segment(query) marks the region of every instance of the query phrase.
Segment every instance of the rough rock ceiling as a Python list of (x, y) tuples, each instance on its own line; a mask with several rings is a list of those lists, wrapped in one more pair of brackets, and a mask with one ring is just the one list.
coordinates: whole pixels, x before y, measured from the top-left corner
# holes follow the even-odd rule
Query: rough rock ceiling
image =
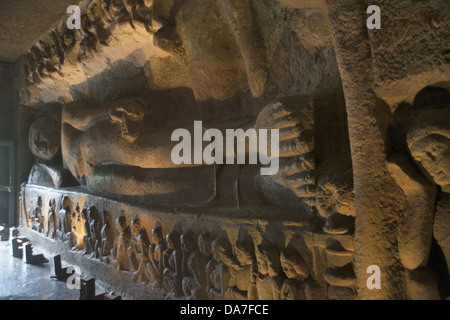
[(0, 0), (0, 62), (13, 62), (22, 54), (27, 50), (47, 31), (66, 15), (66, 10), (69, 5), (78, 3), (73, 0), (41, 0), (37, 1), (33, 0)]

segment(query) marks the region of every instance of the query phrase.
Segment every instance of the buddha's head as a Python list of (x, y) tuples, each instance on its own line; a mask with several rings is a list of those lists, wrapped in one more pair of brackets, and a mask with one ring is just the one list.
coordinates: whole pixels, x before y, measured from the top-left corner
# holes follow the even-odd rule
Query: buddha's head
[(59, 121), (54, 114), (50, 114), (36, 120), (31, 126), (29, 132), (29, 146), (32, 153), (37, 157), (41, 159), (48, 160), (52, 160), (55, 156), (59, 150), (61, 145), (61, 125)]

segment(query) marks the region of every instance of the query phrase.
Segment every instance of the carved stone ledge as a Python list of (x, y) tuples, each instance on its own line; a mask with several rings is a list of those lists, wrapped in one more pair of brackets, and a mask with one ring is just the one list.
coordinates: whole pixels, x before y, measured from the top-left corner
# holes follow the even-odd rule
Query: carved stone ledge
[[(23, 185), (20, 209), (22, 233), (49, 252), (60, 252), (64, 259), (81, 267), (89, 274), (106, 283), (113, 284), (119, 291), (126, 292), (135, 298), (148, 298), (153, 294), (171, 298), (183, 297), (192, 299), (229, 297), (240, 299), (234, 286), (240, 290), (247, 280), (263, 296), (267, 290), (273, 290), (274, 297), (282, 298), (279, 294), (282, 283), (288, 279), (279, 267), (271, 285), (265, 280), (250, 280), (247, 276), (257, 277), (251, 270), (258, 270), (256, 259), (269, 259), (280, 267), (280, 253), (286, 248), (293, 248), (305, 256), (309, 256), (299, 234), (309, 224), (299, 219), (278, 219), (275, 209), (258, 217), (257, 212), (250, 213), (249, 209), (215, 211), (214, 207), (206, 210), (175, 208), (155, 208), (123, 203), (82, 192), (78, 188), (56, 189), (33, 185)], [(230, 282), (230, 292), (216, 292), (212, 283), (206, 288), (198, 285), (203, 277), (210, 277), (209, 272), (219, 272), (222, 278), (225, 268), (235, 280)], [(208, 235), (210, 244), (209, 251), (219, 250), (224, 246), (229, 248), (228, 259), (212, 260), (211, 256), (202, 258), (201, 250), (197, 245), (197, 240)], [(161, 281), (156, 281), (152, 272), (156, 250), (162, 250), (164, 265)], [(286, 292), (292, 289), (292, 283), (299, 283), (299, 290), (304, 290), (301, 279), (286, 282)], [(265, 279), (276, 271), (266, 271), (259, 269), (261, 279)], [(156, 242), (155, 233), (158, 228), (162, 231), (161, 238)], [(179, 267), (183, 260), (193, 273)], [(261, 248), (261, 253), (255, 257), (255, 247)], [(204, 265), (201, 269), (193, 267), (202, 261)], [(196, 275), (195, 270), (206, 270)]]

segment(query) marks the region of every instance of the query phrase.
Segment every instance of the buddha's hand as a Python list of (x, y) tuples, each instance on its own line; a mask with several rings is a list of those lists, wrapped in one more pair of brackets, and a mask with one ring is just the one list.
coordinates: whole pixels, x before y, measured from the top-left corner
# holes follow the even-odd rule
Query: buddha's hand
[(145, 108), (143, 104), (138, 100), (130, 100), (125, 101), (121, 100), (120, 103), (113, 103), (109, 106), (108, 110), (108, 114), (111, 122), (119, 125), (121, 129), (121, 134), (128, 142), (132, 143), (138, 138), (139, 134), (139, 126), (138, 122), (142, 121), (145, 115)]
[(110, 118), (112, 122), (117, 123), (121, 123), (125, 121), (132, 121), (139, 122), (144, 118), (145, 114), (145, 110), (143, 106), (137, 102), (131, 100), (128, 104), (128, 102), (118, 104), (114, 103), (110, 105), (108, 112)]

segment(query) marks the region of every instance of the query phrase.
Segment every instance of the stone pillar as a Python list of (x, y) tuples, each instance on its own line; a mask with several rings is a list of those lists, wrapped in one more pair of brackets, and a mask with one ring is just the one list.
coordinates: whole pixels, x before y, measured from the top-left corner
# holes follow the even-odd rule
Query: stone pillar
[[(374, 92), (375, 84), (369, 32), (377, 32), (377, 30), (368, 30), (366, 24), (368, 16), (366, 12), (370, 3), (359, 0), (327, 0), (331, 27), (334, 38), (335, 48), (344, 90), (348, 120), (354, 179), (354, 186), (356, 194), (355, 261), (356, 286), (359, 299), (405, 299), (403, 267), (400, 263), (397, 240), (397, 221), (403, 200), (401, 191), (387, 170), (386, 152), (387, 148), (387, 134), (390, 118), (389, 107), (379, 100)], [(381, 289), (370, 290), (366, 285), (368, 277), (367, 268), (372, 265), (378, 265), (381, 270)]]

